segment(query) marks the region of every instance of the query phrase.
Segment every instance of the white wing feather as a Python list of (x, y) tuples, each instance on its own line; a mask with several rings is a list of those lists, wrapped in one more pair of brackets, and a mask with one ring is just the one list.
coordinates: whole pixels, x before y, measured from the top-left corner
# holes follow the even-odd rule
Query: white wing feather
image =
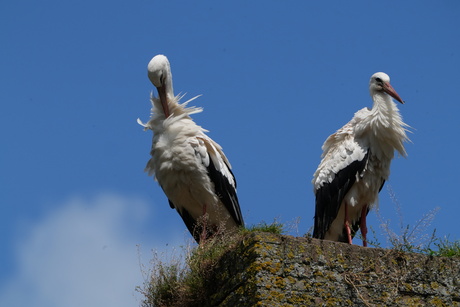
[[(230, 184), (236, 189), (236, 186), (234, 178), (230, 170), (231, 166), (227, 158), (223, 152), (222, 147), (210, 138), (204, 134), (201, 136), (197, 137), (197, 139), (201, 140), (206, 148), (207, 152), (213, 163), (217, 171), (219, 171), (222, 175), (226, 177)], [(209, 162), (205, 166), (209, 166)]]
[(331, 183), (339, 171), (345, 168), (353, 162), (356, 161), (361, 161), (365, 156), (368, 150), (367, 144), (363, 144), (361, 140), (356, 140), (354, 137), (354, 133), (353, 128), (356, 124), (362, 118), (360, 113), (368, 111), (367, 109), (362, 109), (356, 113), (353, 119), (335, 133), (328, 137), (322, 147), (323, 151), (322, 160), (316, 171), (312, 182), (314, 186), (314, 191), (318, 190), (324, 183)]

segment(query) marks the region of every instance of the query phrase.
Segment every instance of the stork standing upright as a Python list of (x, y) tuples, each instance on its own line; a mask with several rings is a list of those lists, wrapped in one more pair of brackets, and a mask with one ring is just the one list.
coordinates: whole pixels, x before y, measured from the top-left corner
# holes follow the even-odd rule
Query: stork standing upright
[(236, 182), (229, 162), (222, 150), (221, 146), (215, 142), (205, 134), (206, 130), (196, 124), (189, 115), (202, 112), (202, 108), (192, 107), (187, 107), (187, 103), (196, 97), (180, 105), (181, 95), (174, 96), (170, 63), (165, 55), (157, 55), (148, 63), (148, 77), (158, 91), (158, 99), (151, 95), (152, 109), (151, 119), (144, 125), (138, 118), (138, 123), (154, 132), (151, 151), (152, 158), (147, 163), (146, 170), (150, 176), (154, 174), (167, 197), (171, 208), (175, 208), (182, 218), (188, 229), (195, 239), (199, 243), (218, 232), (231, 231), (244, 224), (236, 192)]
[(366, 217), (369, 211), (378, 201), (378, 195), (390, 173), (390, 166), (395, 150), (401, 155), (405, 157), (406, 153), (403, 143), (409, 140), (406, 134), (409, 126), (404, 123), (397, 107), (391, 97), (403, 104), (404, 102), (390, 84), (390, 77), (381, 71), (371, 76), (369, 87), (370, 94), (374, 102), (372, 109), (364, 108), (356, 112), (353, 119), (335, 133), (328, 137), (323, 146), (322, 160), (314, 174), (313, 182), (316, 199), (313, 238), (352, 243), (352, 238), (360, 228), (363, 239), (363, 246), (367, 246), (367, 236)]

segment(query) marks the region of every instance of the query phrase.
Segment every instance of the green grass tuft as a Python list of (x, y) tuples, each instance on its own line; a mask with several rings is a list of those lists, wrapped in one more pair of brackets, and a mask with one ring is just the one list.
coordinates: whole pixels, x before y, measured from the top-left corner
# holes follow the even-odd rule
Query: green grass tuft
[(445, 238), (437, 238), (433, 244), (434, 245), (435, 245), (437, 249), (433, 250), (431, 249), (427, 249), (426, 253), (430, 255), (444, 257), (460, 257), (460, 240), (453, 241), (449, 241), (448, 237), (443, 237)]
[(202, 306), (213, 293), (209, 293), (205, 285), (212, 277), (211, 275), (223, 255), (233, 248), (238, 241), (246, 235), (252, 232), (267, 232), (277, 234), (283, 234), (283, 224), (276, 221), (270, 224), (263, 222), (245, 229), (241, 228), (238, 232), (230, 233), (221, 233), (207, 240), (203, 245), (191, 247), (191, 244), (184, 248), (182, 256), (174, 256), (170, 259), (166, 261), (162, 260), (155, 254), (152, 260), (152, 265), (143, 287), (137, 287), (137, 291), (146, 297), (140, 305), (144, 307), (183, 306)]
[(282, 223), (278, 222), (275, 220), (273, 223), (269, 224), (263, 221), (258, 224), (250, 226), (247, 228), (241, 230), (241, 233), (246, 234), (244, 233), (259, 232), (266, 232), (276, 234), (283, 234), (284, 232), (284, 226)]

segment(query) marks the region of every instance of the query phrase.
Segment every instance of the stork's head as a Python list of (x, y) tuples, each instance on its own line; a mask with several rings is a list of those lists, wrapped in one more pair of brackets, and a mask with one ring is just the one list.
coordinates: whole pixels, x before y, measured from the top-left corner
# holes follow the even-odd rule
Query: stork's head
[(152, 58), (148, 65), (148, 76), (153, 85), (157, 88), (159, 96), (163, 109), (166, 119), (169, 115), (168, 99), (173, 99), (174, 95), (172, 83), (172, 75), (169, 62), (166, 56), (162, 55), (157, 55)]
[(162, 55), (157, 55), (152, 58), (148, 65), (148, 76), (150, 80), (155, 87), (164, 87), (168, 73), (171, 74), (170, 64), (166, 56)]
[(389, 95), (395, 99), (399, 102), (403, 104), (404, 102), (398, 94), (391, 85), (390, 82), (390, 77), (386, 74), (382, 72), (378, 72), (374, 74), (373, 74), (370, 80), (369, 87), (370, 93), (372, 97), (376, 94), (381, 93), (385, 93)]

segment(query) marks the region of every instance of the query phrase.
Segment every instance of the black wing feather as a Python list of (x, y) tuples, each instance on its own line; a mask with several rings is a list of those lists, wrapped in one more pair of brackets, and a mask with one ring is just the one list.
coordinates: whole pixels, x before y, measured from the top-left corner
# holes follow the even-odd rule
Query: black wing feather
[(338, 172), (331, 183), (325, 183), (315, 192), (316, 199), (313, 237), (315, 238), (324, 239), (325, 235), (335, 218), (336, 218), (342, 202), (344, 198), (356, 180), (356, 174), (361, 173), (364, 169), (369, 156), (369, 150), (361, 161), (355, 161), (351, 163), (346, 167)]
[[(200, 241), (200, 236), (202, 232), (202, 226), (192, 217), (188, 211), (183, 208), (181, 209), (183, 210), (177, 210), (183, 221), (190, 233), (199, 245)], [(172, 208), (175, 205), (169, 200), (168, 200)]]
[[(196, 221), (186, 209), (182, 208), (181, 210), (177, 210), (188, 230), (198, 244), (200, 244), (200, 240), (203, 232), (203, 224)], [(211, 237), (214, 233), (216, 229), (213, 228), (208, 226), (206, 229), (206, 238), (207, 238)], [(175, 208), (175, 207), (171, 200), (168, 199), (171, 208)]]
[(385, 181), (386, 180), (382, 179), (382, 183), (379, 189), (379, 194), (380, 192), (383, 188), (385, 183)]
[[(211, 157), (209, 157), (210, 164), (207, 168), (208, 173), (211, 181), (213, 182), (216, 194), (220, 199), (236, 223), (238, 225), (244, 227), (244, 223), (238, 199), (236, 192), (236, 181), (234, 178), (235, 187), (232, 186), (227, 178), (219, 171), (216, 168)], [(226, 165), (231, 175), (235, 178), (229, 166)]]
[[(202, 233), (201, 228), (197, 226), (197, 221), (192, 217), (188, 211), (183, 208), (182, 209), (182, 210), (177, 209), (173, 202), (169, 199), (168, 198), (168, 202), (171, 208), (177, 210), (187, 228), (198, 244), (200, 240), (200, 234)], [(164, 188), (161, 185), (162, 189)]]

